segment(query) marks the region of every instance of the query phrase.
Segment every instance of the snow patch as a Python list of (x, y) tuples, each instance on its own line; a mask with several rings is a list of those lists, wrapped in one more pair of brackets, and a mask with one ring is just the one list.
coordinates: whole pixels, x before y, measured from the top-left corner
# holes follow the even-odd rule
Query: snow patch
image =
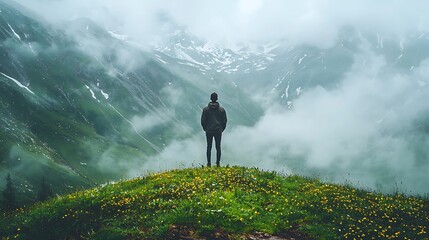
[(406, 41), (402, 40), (401, 40), (399, 44), (400, 45), (401, 53), (404, 49), (404, 42)]
[(289, 80), (287, 87), (285, 91), (286, 98), (289, 98), (289, 94), (288, 94), (290, 86), (290, 82)]
[(20, 40), (21, 40), (21, 38), (15, 31), (9, 23), (8, 24), (9, 28), (10, 28), (15, 36)]
[(109, 98), (109, 94), (105, 93), (102, 89), (101, 92), (105, 99), (108, 100)]
[(414, 69), (414, 65), (410, 67), (410, 71), (412, 71)]
[(19, 87), (23, 88), (32, 94), (34, 94), (34, 92), (33, 92), (26, 86), (25, 86), (22, 84), (17, 80), (1, 72), (0, 73), (1, 74), (5, 77), (11, 80), (16, 83)]
[(96, 97), (94, 91), (87, 85), (85, 85), (86, 87), (90, 92), (92, 96), (92, 98), (98, 101), (99, 101)]
[(298, 64), (301, 64), (302, 60), (307, 57), (307, 53), (306, 55), (305, 53), (303, 57), (299, 59)]
[(37, 55), (36, 51), (34, 50), (31, 43), (28, 43), (28, 45), (30, 49), (33, 54)]
[(201, 66), (204, 66), (204, 64), (199, 62), (195, 60), (190, 56), (188, 54), (181, 50), (178, 50), (176, 53), (179, 58), (179, 59), (188, 61), (189, 62), (197, 64)]
[(157, 60), (164, 64), (167, 64), (167, 62), (163, 60), (158, 56), (157, 55)]
[(302, 87), (298, 87), (296, 90), (297, 95), (299, 96), (303, 91)]
[(400, 60), (403, 56), (403, 54), (402, 54), (396, 59)]
[(223, 72), (225, 72), (229, 74), (234, 73), (232, 72), (237, 72), (239, 69), (240, 65), (239, 65), (234, 68), (228, 69)]
[(114, 38), (118, 39), (122, 41), (126, 41), (129, 37), (128, 35), (123, 35), (116, 33), (113, 31), (108, 31), (109, 34)]
[(216, 49), (207, 43), (205, 43), (204, 46), (200, 47), (202, 46), (197, 46), (196, 49), (198, 52), (206, 52), (208, 53), (216, 51), (214, 50)]

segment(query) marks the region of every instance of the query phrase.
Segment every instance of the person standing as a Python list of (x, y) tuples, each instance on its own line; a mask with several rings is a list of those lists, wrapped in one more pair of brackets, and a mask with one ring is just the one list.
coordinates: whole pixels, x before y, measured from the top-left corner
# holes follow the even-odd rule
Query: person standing
[(216, 155), (216, 166), (220, 167), (221, 151), (221, 146), (222, 132), (225, 130), (227, 122), (227, 118), (225, 109), (217, 102), (218, 98), (217, 93), (212, 93), (210, 97), (211, 101), (207, 106), (203, 109), (201, 117), (201, 125), (206, 134), (207, 146), (207, 166), (210, 167), (211, 165), (211, 153), (213, 138), (215, 139), (215, 145), (217, 154)]

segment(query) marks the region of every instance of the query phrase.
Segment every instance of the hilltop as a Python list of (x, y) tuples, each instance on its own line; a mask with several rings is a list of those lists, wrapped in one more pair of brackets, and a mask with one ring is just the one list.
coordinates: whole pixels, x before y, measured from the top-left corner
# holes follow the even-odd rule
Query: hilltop
[(318, 180), (297, 176), (284, 176), (274, 172), (266, 172), (255, 168), (231, 167), (221, 168), (198, 168), (168, 171), (126, 181), (114, 183), (56, 198), (16, 212), (11, 215), (3, 214), (0, 225), (1, 239), (192, 239), (326, 239), (369, 239), (374, 238), (425, 239), (429, 238), (427, 231), (429, 224), (429, 200), (399, 195), (386, 195), (355, 189), (351, 187), (324, 183)]

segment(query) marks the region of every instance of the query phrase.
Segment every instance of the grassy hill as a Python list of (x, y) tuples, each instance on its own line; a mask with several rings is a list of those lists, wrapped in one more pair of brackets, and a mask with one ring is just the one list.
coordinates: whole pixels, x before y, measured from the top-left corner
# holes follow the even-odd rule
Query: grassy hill
[(299, 239), (429, 239), (428, 229), (429, 223), (429, 200), (404, 196), (398, 194), (389, 196), (356, 189), (346, 186), (327, 184), (319, 181), (298, 176), (283, 176), (276, 173), (240, 167), (180, 169), (103, 186), (93, 189), (59, 197), (10, 214), (2, 214), (0, 224), (0, 234), (2, 239), (203, 239), (288, 239), (292, 238)]

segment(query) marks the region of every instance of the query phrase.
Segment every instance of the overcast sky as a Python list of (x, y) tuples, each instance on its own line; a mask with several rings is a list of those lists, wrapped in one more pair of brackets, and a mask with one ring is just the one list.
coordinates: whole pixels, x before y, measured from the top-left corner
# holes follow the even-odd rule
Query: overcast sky
[(178, 24), (186, 27), (194, 34), (204, 39), (223, 44), (233, 44), (252, 41), (267, 41), (285, 38), (293, 44), (306, 43), (328, 48), (336, 38), (339, 29), (344, 26), (354, 26), (364, 30), (373, 30), (383, 34), (392, 34), (401, 35), (418, 30), (427, 30), (429, 25), (427, 10), (429, 6), (429, 2), (424, 0), (354, 0), (245, 0), (108, 0), (16, 0), (22, 4), (31, 8), (46, 18), (55, 21), (73, 19), (77, 17), (89, 17), (105, 26), (109, 30), (118, 30), (142, 41), (152, 41), (163, 29), (160, 19), (161, 15), (172, 19)]

